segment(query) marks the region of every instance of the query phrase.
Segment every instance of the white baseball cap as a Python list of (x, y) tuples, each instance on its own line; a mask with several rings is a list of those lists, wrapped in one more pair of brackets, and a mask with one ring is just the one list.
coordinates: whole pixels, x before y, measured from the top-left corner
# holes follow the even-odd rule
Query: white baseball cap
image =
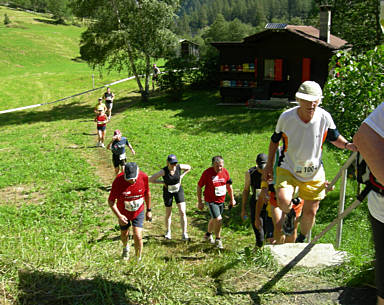
[(296, 93), (296, 98), (305, 100), (313, 102), (323, 98), (322, 94), (322, 90), (319, 84), (313, 81), (304, 81), (300, 86), (297, 92)]

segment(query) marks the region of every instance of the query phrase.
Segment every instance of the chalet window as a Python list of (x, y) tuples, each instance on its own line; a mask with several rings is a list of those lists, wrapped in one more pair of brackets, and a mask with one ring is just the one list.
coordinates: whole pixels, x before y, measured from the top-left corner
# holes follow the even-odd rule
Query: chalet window
[(283, 60), (281, 59), (265, 59), (264, 62), (264, 78), (265, 80), (269, 80), (282, 81), (283, 79), (283, 75), (282, 77), (283, 71)]

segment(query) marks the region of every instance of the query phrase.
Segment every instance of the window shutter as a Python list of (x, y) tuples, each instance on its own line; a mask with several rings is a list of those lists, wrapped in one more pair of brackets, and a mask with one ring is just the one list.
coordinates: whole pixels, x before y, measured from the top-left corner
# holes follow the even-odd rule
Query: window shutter
[(309, 58), (303, 58), (302, 61), (302, 82), (307, 81), (305, 80), (310, 80), (310, 71), (311, 59)]

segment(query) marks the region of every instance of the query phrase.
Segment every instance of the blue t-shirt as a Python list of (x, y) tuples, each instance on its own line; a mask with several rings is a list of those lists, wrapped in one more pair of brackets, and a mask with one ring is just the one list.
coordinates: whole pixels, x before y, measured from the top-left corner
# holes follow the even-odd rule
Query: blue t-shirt
[(111, 149), (112, 153), (116, 155), (120, 155), (125, 153), (125, 147), (126, 145), (129, 146), (129, 142), (128, 142), (127, 138), (123, 137), (122, 136), (120, 141), (118, 141), (116, 140), (112, 142)]

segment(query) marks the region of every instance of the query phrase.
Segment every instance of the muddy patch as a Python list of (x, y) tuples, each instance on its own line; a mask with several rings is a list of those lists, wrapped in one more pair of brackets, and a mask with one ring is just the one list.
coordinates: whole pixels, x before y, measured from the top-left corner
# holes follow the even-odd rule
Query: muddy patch
[(35, 189), (35, 186), (31, 185), (18, 185), (16, 186), (12, 186), (0, 189), (0, 204), (13, 204), (17, 206), (22, 205), (26, 203), (31, 204), (43, 204), (45, 199), (41, 193)]

